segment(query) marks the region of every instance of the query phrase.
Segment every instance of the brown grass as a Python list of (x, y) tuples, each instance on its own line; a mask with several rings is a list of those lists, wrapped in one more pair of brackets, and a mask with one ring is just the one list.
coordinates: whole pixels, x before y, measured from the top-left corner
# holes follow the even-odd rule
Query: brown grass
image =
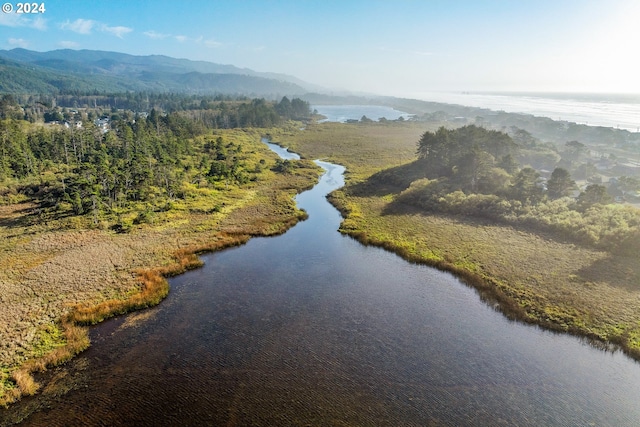
[[(201, 198), (188, 201), (180, 209), (159, 214), (153, 224), (140, 225), (127, 234), (117, 234), (104, 230), (73, 229), (68, 221), (48, 222), (24, 221), (34, 214), (34, 206), (27, 204), (0, 206), (0, 334), (3, 338), (0, 347), (0, 405), (5, 405), (37, 390), (38, 386), (31, 375), (68, 360), (89, 346), (88, 326), (112, 316), (158, 304), (168, 293), (169, 287), (166, 278), (203, 265), (197, 254), (244, 244), (251, 236), (279, 234), (306, 216), (296, 208), (292, 196), (313, 184), (317, 178), (319, 169), (307, 164), (292, 175), (278, 175), (266, 170), (259, 181), (246, 187), (203, 192)], [(277, 157), (256, 139), (253, 143), (243, 142), (264, 157)], [(224, 207), (214, 211), (210, 208), (215, 205)]]
[[(328, 158), (347, 167), (347, 187), (332, 194), (331, 200), (342, 212), (345, 218), (340, 230), (353, 236), (363, 243), (380, 246), (397, 253), (409, 261), (423, 263), (453, 273), (478, 290), (482, 298), (490, 301), (509, 317), (555, 330), (591, 338), (596, 345), (616, 344), (632, 357), (640, 360), (640, 267), (636, 256), (614, 256), (604, 251), (577, 246), (548, 236), (468, 218), (426, 214), (410, 207), (398, 207), (392, 211), (387, 208), (402, 189), (393, 186), (376, 187), (375, 191), (357, 191), (373, 173), (398, 165), (402, 154), (414, 152), (419, 133), (430, 130), (412, 123), (387, 125), (373, 123), (369, 125), (322, 124), (311, 128), (303, 134), (282, 136), (283, 141), (303, 155)], [(407, 163), (414, 158), (406, 156), (403, 161)]]

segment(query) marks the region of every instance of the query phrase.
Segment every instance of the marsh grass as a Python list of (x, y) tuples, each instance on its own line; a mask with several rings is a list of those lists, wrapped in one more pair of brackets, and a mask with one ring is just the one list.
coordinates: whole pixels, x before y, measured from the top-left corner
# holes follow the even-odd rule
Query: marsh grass
[[(153, 221), (133, 223), (134, 214), (127, 216), (131, 228), (125, 233), (115, 233), (107, 229), (87, 229), (85, 222), (69, 227), (68, 218), (42, 221), (25, 220), (25, 215), (34, 215), (35, 207), (29, 204), (0, 206), (0, 291), (2, 295), (0, 317), (12, 347), (0, 354), (0, 406), (4, 406), (38, 390), (33, 374), (68, 361), (89, 346), (88, 327), (110, 317), (158, 304), (170, 292), (166, 278), (202, 266), (199, 254), (244, 244), (251, 236), (268, 236), (282, 233), (306, 216), (306, 212), (298, 210), (292, 197), (315, 183), (321, 170), (311, 162), (303, 161), (289, 174), (277, 174), (266, 168), (260, 175), (260, 179), (243, 186), (222, 186), (218, 188), (197, 188), (184, 200), (177, 201), (170, 209), (155, 211)], [(226, 139), (236, 138), (255, 159), (264, 158), (274, 164), (277, 156), (261, 143), (257, 132), (232, 130), (225, 134)], [(24, 330), (25, 322), (33, 326)]]
[[(617, 346), (630, 356), (640, 361), (640, 265), (635, 254), (612, 254), (602, 250), (574, 244), (549, 233), (543, 234), (475, 218), (431, 214), (397, 202), (397, 196), (411, 183), (396, 181), (400, 176), (411, 176), (410, 164), (420, 134), (433, 129), (419, 123), (367, 124), (345, 124), (327, 123), (313, 126), (303, 133), (282, 135), (282, 142), (306, 157), (328, 158), (347, 167), (346, 186), (330, 195), (330, 200), (341, 212), (344, 218), (340, 230), (365, 244), (379, 246), (396, 253), (409, 261), (428, 265), (452, 273), (477, 290), (482, 299), (509, 318), (541, 326), (550, 330), (569, 333), (586, 338), (599, 347)], [(371, 186), (369, 178), (377, 172), (386, 184)]]

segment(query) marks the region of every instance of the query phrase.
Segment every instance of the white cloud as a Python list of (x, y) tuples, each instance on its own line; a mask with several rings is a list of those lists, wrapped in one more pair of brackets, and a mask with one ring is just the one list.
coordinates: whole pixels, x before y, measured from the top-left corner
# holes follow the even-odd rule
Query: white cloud
[(170, 34), (165, 34), (159, 33), (153, 30), (150, 30), (143, 33), (143, 34), (152, 39), (164, 39), (170, 36)]
[(39, 17), (32, 19), (26, 17), (22, 14), (10, 13), (2, 13), (0, 16), (0, 26), (17, 27), (27, 27), (37, 29), (42, 31), (47, 30), (46, 19)]
[(90, 34), (97, 23), (96, 21), (92, 20), (83, 19), (79, 18), (72, 22), (68, 20), (60, 25), (61, 29), (65, 30), (69, 30), (81, 34)]
[(222, 43), (218, 42), (214, 40), (210, 39), (205, 40), (201, 34), (199, 37), (193, 38), (183, 35), (177, 35), (173, 37), (179, 42), (184, 43), (188, 42), (200, 45), (203, 44), (208, 47), (217, 47), (222, 46)]
[(14, 46), (22, 48), (27, 48), (29, 44), (29, 42), (21, 38), (10, 38), (9, 37), (8, 42), (11, 46)]
[(15, 27), (23, 26), (25, 25), (23, 16), (21, 15), (11, 13), (7, 14), (3, 12), (0, 16), (0, 25), (4, 26)]
[(119, 38), (123, 38), (123, 36), (133, 31), (131, 28), (122, 26), (117, 26), (111, 27), (103, 24), (100, 28), (101, 31), (109, 33)]
[(79, 47), (79, 43), (72, 41), (60, 41), (57, 45), (63, 48), (74, 49)]
[(87, 35), (92, 34), (93, 30), (111, 34), (119, 38), (123, 38), (123, 36), (133, 31), (133, 29), (125, 26), (112, 26), (93, 20), (79, 18), (72, 22), (68, 20), (60, 25), (60, 28), (64, 30), (69, 30), (80, 34)]

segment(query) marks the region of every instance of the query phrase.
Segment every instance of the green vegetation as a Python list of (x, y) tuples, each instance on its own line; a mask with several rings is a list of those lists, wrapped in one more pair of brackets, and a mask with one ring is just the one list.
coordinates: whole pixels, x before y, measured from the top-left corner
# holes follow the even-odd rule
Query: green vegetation
[[(3, 97), (0, 102), (0, 333), (8, 338), (0, 347), (0, 404), (38, 390), (31, 374), (68, 359), (89, 345), (85, 326), (119, 313), (156, 304), (169, 292), (164, 278), (201, 265), (197, 253), (240, 244), (252, 236), (280, 234), (306, 216), (294, 206), (291, 196), (314, 183), (319, 169), (308, 160), (320, 158), (347, 166), (347, 186), (330, 196), (345, 217), (340, 229), (366, 244), (380, 245), (410, 260), (453, 272), (510, 317), (591, 338), (604, 346), (613, 343), (640, 359), (640, 266), (637, 261), (640, 224), (638, 209), (611, 200), (633, 200), (640, 188), (638, 177), (619, 167), (630, 139), (626, 139), (596, 167), (589, 146), (576, 140), (544, 142), (525, 130), (511, 126), (502, 130), (454, 124), (435, 112), (418, 120), (319, 124), (309, 121), (308, 103), (297, 99), (272, 102), (262, 99), (136, 94), (80, 94)], [(304, 156), (302, 161), (281, 161), (259, 141), (264, 134)]]
[[(20, 197), (38, 204), (38, 220), (66, 216), (90, 216), (95, 226), (111, 226), (123, 232), (133, 225), (153, 221), (155, 213), (167, 211), (200, 192), (214, 192), (233, 184), (244, 184), (258, 180), (265, 165), (265, 160), (244, 149), (241, 142), (228, 141), (211, 131), (221, 121), (228, 121), (228, 127), (271, 127), (294, 115), (304, 118), (310, 114), (308, 104), (295, 98), (292, 104), (286, 97), (275, 105), (260, 99), (237, 104), (232, 108), (221, 102), (212, 110), (203, 111), (213, 119), (209, 122), (192, 118), (193, 112), (162, 114), (153, 109), (147, 117), (118, 118), (109, 122), (110, 131), (105, 131), (90, 122), (82, 122), (80, 127), (30, 125), (23, 121), (9, 118), (0, 121), (0, 181), (4, 188), (0, 200), (5, 203)], [(275, 110), (285, 110), (283, 119)], [(291, 104), (298, 106), (292, 111)]]
[[(88, 122), (79, 128), (6, 118), (0, 121), (0, 335), (0, 404), (6, 404), (39, 389), (30, 374), (66, 361), (89, 345), (86, 327), (113, 315), (157, 304), (169, 291), (165, 278), (202, 265), (196, 254), (241, 244), (254, 235), (280, 234), (307, 215), (296, 208), (292, 196), (316, 182), (320, 169), (310, 161), (289, 162), (284, 171), (278, 158), (260, 140), (273, 129), (242, 128), (226, 129), (210, 127), (193, 117), (199, 114), (189, 110), (166, 114), (152, 110), (148, 117), (136, 116), (127, 111), (119, 111), (120, 119), (111, 121), (110, 129), (105, 132)], [(275, 120), (285, 129), (298, 129), (301, 122), (288, 122), (274, 111), (280, 103), (252, 100), (221, 103), (242, 122), (268, 124)], [(15, 104), (7, 102), (3, 112), (17, 111)], [(217, 114), (204, 107), (199, 112)]]
[[(425, 211), (485, 218), (495, 222), (524, 227), (540, 232), (553, 233), (558, 237), (618, 253), (634, 254), (640, 252), (640, 211), (632, 207), (607, 204), (612, 201), (603, 185), (591, 184), (575, 199), (565, 196), (576, 186), (566, 170), (559, 167), (554, 170), (545, 188), (542, 184), (540, 174), (529, 166), (511, 173), (500, 167), (515, 151), (517, 146), (507, 134), (472, 126), (466, 126), (455, 130), (439, 129), (436, 133), (426, 132), (418, 142), (418, 159), (412, 167), (423, 170), (425, 178), (407, 183), (409, 188), (401, 193), (395, 202), (419, 207)], [(402, 176), (401, 168), (397, 172)]]
[[(364, 243), (385, 247), (414, 262), (424, 263), (453, 273), (478, 290), (482, 297), (495, 304), (509, 317), (590, 338), (601, 345), (616, 344), (633, 357), (640, 359), (640, 266), (637, 261), (640, 211), (628, 205), (610, 204), (602, 185), (589, 184), (577, 198), (566, 197), (575, 184), (567, 170), (558, 165), (545, 185), (537, 169), (512, 162), (522, 158), (523, 144), (504, 134), (472, 126), (457, 129), (443, 128), (436, 122), (424, 123), (392, 123), (324, 124), (309, 126), (305, 132), (281, 136), (282, 142), (303, 155), (328, 158), (347, 167), (347, 186), (331, 195), (331, 199), (345, 217), (340, 229)], [(397, 161), (410, 150), (418, 155)]]

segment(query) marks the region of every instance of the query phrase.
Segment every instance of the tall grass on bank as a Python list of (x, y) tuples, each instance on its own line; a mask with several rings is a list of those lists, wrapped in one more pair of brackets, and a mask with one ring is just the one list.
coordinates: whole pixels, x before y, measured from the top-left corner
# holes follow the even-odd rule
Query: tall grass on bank
[[(635, 308), (639, 299), (637, 291), (626, 286), (623, 278), (610, 269), (598, 268), (599, 278), (593, 277), (591, 270), (604, 262), (613, 263), (606, 253), (559, 242), (499, 225), (469, 221), (464, 222), (444, 216), (419, 215), (413, 207), (403, 212), (398, 209), (394, 215), (382, 215), (385, 203), (375, 198), (350, 198), (343, 190), (331, 194), (330, 201), (346, 217), (339, 230), (364, 244), (379, 247), (395, 253), (410, 262), (427, 265), (453, 274), (463, 282), (477, 290), (481, 299), (500, 311), (509, 319), (537, 325), (549, 330), (567, 333), (585, 338), (594, 346), (605, 350), (615, 346), (634, 359), (640, 360), (640, 326)], [(629, 260), (619, 259), (615, 262), (625, 266)]]
[(504, 224), (500, 225), (485, 218), (472, 218), (447, 212), (432, 214), (400, 202), (399, 195), (415, 177), (405, 184), (391, 179), (371, 183), (371, 176), (380, 172), (390, 179), (402, 172), (403, 181), (413, 176), (409, 165), (414, 157), (417, 138), (415, 134), (429, 129), (427, 124), (416, 123), (370, 124), (347, 124), (323, 123), (308, 127), (305, 132), (284, 134), (280, 136), (283, 143), (302, 155), (311, 158), (327, 158), (346, 167), (346, 187), (332, 194), (331, 200), (343, 213), (341, 232), (351, 235), (365, 244), (376, 245), (397, 253), (409, 261), (423, 263), (453, 273), (478, 290), (482, 298), (511, 318), (591, 339), (593, 344), (606, 349), (613, 344), (635, 359), (640, 360), (640, 270), (636, 253), (612, 253), (603, 247), (597, 248), (573, 244), (548, 233), (534, 233), (531, 227), (515, 228)]
[(614, 345), (630, 357), (640, 361), (640, 349), (637, 345), (638, 341), (637, 331), (626, 329), (617, 334), (604, 334), (600, 331), (591, 329), (580, 322), (574, 324), (564, 321), (557, 321), (562, 317), (567, 320), (578, 320), (559, 311), (559, 316), (549, 316), (547, 310), (540, 310), (537, 316), (526, 310), (514, 294), (509, 293), (509, 289), (490, 277), (477, 274), (463, 267), (457, 266), (453, 262), (416, 255), (403, 246), (396, 244), (391, 241), (373, 238), (363, 231), (343, 231), (364, 245), (379, 247), (396, 254), (408, 261), (417, 264), (423, 264), (454, 275), (464, 283), (477, 290), (480, 297), (483, 301), (491, 303), (509, 319), (537, 325), (551, 331), (567, 333), (588, 339), (591, 344), (598, 348), (609, 349), (610, 344)]
[(124, 300), (113, 299), (92, 305), (84, 304), (79, 304), (63, 317), (59, 325), (64, 335), (64, 345), (56, 348), (41, 357), (27, 361), (17, 370), (12, 372), (9, 377), (15, 386), (0, 396), (0, 405), (4, 406), (26, 396), (35, 394), (40, 386), (34, 379), (32, 374), (66, 362), (90, 346), (87, 326), (96, 324), (110, 317), (157, 305), (169, 294), (169, 285), (166, 278), (171, 277), (202, 266), (202, 262), (197, 255), (201, 253), (216, 251), (246, 243), (250, 236), (241, 234), (235, 235), (223, 234), (216, 240), (207, 244), (195, 245), (177, 250), (174, 254), (175, 262), (169, 265), (148, 269), (140, 269), (136, 271), (140, 284), (140, 290)]
[[(36, 206), (0, 206), (0, 216), (7, 227), (0, 229), (0, 237), (11, 237), (0, 252), (1, 276), (0, 285), (22, 287), (22, 279), (31, 269), (38, 268), (48, 273), (29, 299), (11, 300), (5, 313), (33, 313), (44, 305), (43, 300), (49, 292), (59, 292), (60, 296), (42, 315), (32, 321), (33, 330), (13, 332), (19, 322), (8, 324), (12, 353), (6, 351), (0, 367), (0, 407), (34, 392), (39, 388), (31, 374), (68, 360), (90, 345), (86, 327), (111, 316), (157, 304), (169, 291), (166, 278), (200, 266), (199, 253), (209, 252), (244, 243), (252, 236), (270, 236), (282, 233), (306, 217), (306, 213), (296, 208), (293, 196), (316, 183), (321, 169), (308, 160), (297, 161), (292, 169), (284, 173), (272, 169), (278, 158), (259, 139), (264, 132), (254, 129), (215, 130), (211, 138), (222, 137), (225, 141), (244, 146), (242, 153), (256, 179), (243, 184), (225, 182), (193, 181), (190, 176), (183, 184), (184, 197), (147, 206), (135, 206), (132, 211), (121, 212), (121, 218), (126, 230), (112, 235), (105, 226), (89, 232), (90, 224), (80, 221), (71, 225), (66, 217), (34, 221), (28, 216)], [(75, 263), (83, 267), (95, 262), (104, 276), (93, 274), (93, 269), (66, 269)], [(136, 209), (145, 209), (152, 213), (150, 220), (136, 222)], [(92, 251), (79, 251), (79, 237)], [(167, 247), (167, 242), (175, 242), (176, 252)], [(57, 288), (52, 284), (62, 282), (65, 289)], [(44, 246), (32, 244), (43, 240), (49, 244)], [(203, 139), (196, 141), (196, 145), (206, 143)], [(57, 322), (51, 323), (50, 318), (58, 318)], [(75, 304), (69, 313), (69, 304)]]

